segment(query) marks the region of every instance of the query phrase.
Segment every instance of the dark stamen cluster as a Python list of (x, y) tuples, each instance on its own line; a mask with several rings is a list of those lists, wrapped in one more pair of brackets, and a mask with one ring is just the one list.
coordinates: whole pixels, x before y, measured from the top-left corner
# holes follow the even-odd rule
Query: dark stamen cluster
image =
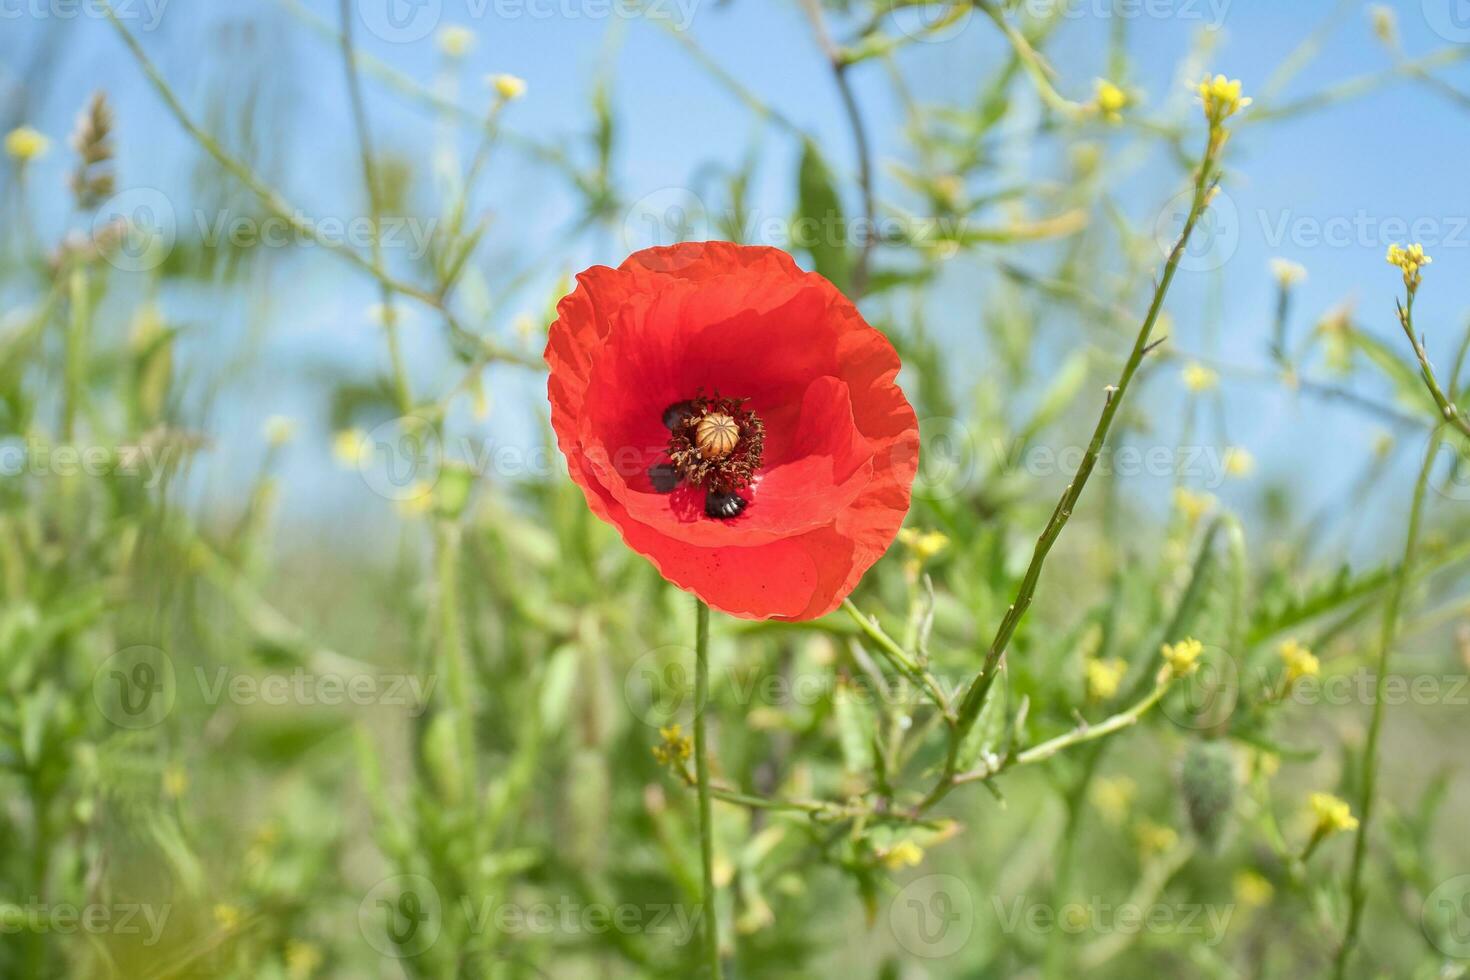
[[(764, 426), (759, 416), (743, 407), (745, 399), (700, 396), (671, 405), (663, 412), (663, 423), (670, 429), (669, 462), (656, 464), (648, 472), (656, 492), (671, 492), (683, 481), (706, 490), (705, 512), (710, 517), (724, 519), (737, 517), (749, 502), (737, 492), (750, 486), (762, 462)], [(735, 435), (733, 447), (728, 444), (732, 423)]]

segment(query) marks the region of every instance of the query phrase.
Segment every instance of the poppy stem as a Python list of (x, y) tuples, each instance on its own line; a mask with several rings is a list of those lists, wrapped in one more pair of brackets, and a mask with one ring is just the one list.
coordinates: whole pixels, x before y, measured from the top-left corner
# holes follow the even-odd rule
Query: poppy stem
[(696, 599), (696, 636), (694, 744), (700, 832), (701, 857), (703, 878), (702, 913), (707, 961), (711, 980), (720, 980), (722, 973), (720, 956), (713, 870), (713, 845), (710, 782), (706, 714), (709, 693), (708, 658), (710, 609), (703, 600)]

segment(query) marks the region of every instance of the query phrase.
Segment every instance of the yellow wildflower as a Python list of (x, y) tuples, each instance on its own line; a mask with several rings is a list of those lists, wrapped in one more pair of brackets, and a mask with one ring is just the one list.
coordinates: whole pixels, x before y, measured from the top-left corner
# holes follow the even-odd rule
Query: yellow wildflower
[(675, 724), (659, 729), (662, 744), (652, 748), (652, 753), (660, 765), (688, 762), (692, 755), (692, 741), (682, 734), (681, 725)]
[(433, 504), (433, 486), (426, 481), (418, 480), (409, 486), (405, 497), (394, 502), (395, 509), (400, 517), (407, 519), (419, 517), (429, 512)]
[(41, 157), (49, 150), (50, 140), (44, 135), (32, 127), (23, 125), (10, 131), (5, 138), (5, 151), (13, 158), (23, 163)]
[(283, 446), (293, 440), (297, 427), (295, 421), (288, 417), (281, 415), (273, 415), (265, 420), (263, 427), (263, 433), (269, 444), (273, 447)]
[(1273, 276), (1281, 288), (1287, 289), (1307, 279), (1307, 269), (1299, 263), (1281, 258), (1272, 258), (1269, 264)]
[(1213, 127), (1253, 103), (1251, 98), (1241, 96), (1242, 83), (1238, 80), (1229, 80), (1223, 75), (1216, 75), (1212, 78), (1207, 77), (1198, 85), (1198, 91), (1206, 117)]
[(1249, 477), (1255, 470), (1255, 459), (1249, 451), (1242, 447), (1228, 447), (1223, 456), (1223, 462), (1225, 473), (1229, 476), (1242, 479)]
[(1274, 895), (1274, 888), (1270, 881), (1255, 871), (1241, 869), (1234, 877), (1234, 893), (1237, 903), (1247, 908), (1260, 908), (1270, 903)]
[(1095, 105), (1106, 122), (1116, 124), (1122, 121), (1122, 110), (1128, 106), (1131, 100), (1127, 92), (1109, 80), (1099, 78), (1095, 83)]
[(1146, 820), (1139, 823), (1136, 829), (1136, 835), (1139, 847), (1146, 855), (1168, 853), (1178, 844), (1178, 835), (1175, 829)]
[(1136, 797), (1137, 785), (1132, 779), (1126, 776), (1120, 776), (1115, 778), (1102, 777), (1095, 780), (1091, 792), (1092, 802), (1107, 823), (1115, 826), (1121, 824)]
[(233, 931), (239, 927), (242, 917), (242, 913), (238, 906), (227, 903), (219, 903), (214, 906), (212, 911), (214, 920), (219, 927), (227, 931)]
[(1115, 696), (1127, 671), (1127, 663), (1117, 657), (1107, 659), (1089, 659), (1085, 665), (1087, 693), (1089, 698), (1096, 700), (1106, 700)]
[(439, 31), (437, 38), (440, 49), (446, 56), (457, 59), (468, 53), (474, 46), (477, 40), (475, 33), (468, 28), (461, 25), (447, 25)]
[(188, 789), (188, 775), (181, 765), (175, 763), (170, 765), (163, 771), (163, 787), (165, 795), (173, 799), (180, 799)]
[(487, 81), (502, 100), (509, 101), (517, 99), (523, 96), (528, 84), (522, 79), (511, 74), (501, 73), (488, 76)]
[(1285, 679), (1288, 686), (1305, 677), (1317, 677), (1320, 673), (1320, 665), (1318, 659), (1310, 650), (1295, 639), (1288, 639), (1279, 646), (1278, 651), (1285, 666)]
[(286, 944), (285, 959), (288, 975), (293, 980), (308, 980), (322, 964), (323, 956), (319, 948), (313, 944), (293, 939)]
[(882, 859), (885, 866), (892, 870), (899, 870), (905, 867), (919, 866), (924, 857), (924, 850), (910, 840), (903, 840), (885, 852)]
[(371, 442), (363, 430), (356, 428), (348, 428), (335, 433), (332, 445), (332, 455), (344, 469), (359, 469), (371, 463), (374, 454)]
[(1191, 393), (1201, 393), (1212, 390), (1218, 386), (1218, 373), (1198, 362), (1190, 362), (1183, 370), (1182, 377), (1186, 387)]
[(1174, 493), (1174, 503), (1176, 508), (1191, 526), (1196, 524), (1213, 509), (1216, 500), (1212, 495), (1205, 493), (1198, 493), (1183, 487), (1178, 487)]
[(1386, 258), (1388, 263), (1400, 268), (1406, 286), (1411, 290), (1417, 289), (1422, 280), (1420, 269), (1424, 266), (1432, 263), (1432, 259), (1425, 254), (1421, 244), (1416, 243), (1405, 246), (1394, 244), (1389, 246)]
[(1331, 794), (1316, 792), (1311, 795), (1310, 804), (1316, 819), (1315, 835), (1324, 837), (1340, 831), (1351, 831), (1357, 829), (1359, 821), (1352, 813), (1348, 803)]
[(1191, 637), (1174, 644), (1162, 644), (1161, 651), (1169, 672), (1176, 677), (1188, 676), (1197, 670), (1204, 647), (1200, 641)]

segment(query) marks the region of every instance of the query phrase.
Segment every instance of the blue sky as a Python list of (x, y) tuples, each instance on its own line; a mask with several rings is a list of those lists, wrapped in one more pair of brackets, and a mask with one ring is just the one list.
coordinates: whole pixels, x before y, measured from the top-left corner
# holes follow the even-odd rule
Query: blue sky
[[(1355, 300), (1362, 320), (1392, 340), (1396, 276), (1382, 258), (1388, 243), (1418, 231), (1435, 260), (1418, 311), (1431, 351), (1446, 362), (1464, 326), (1470, 277), (1470, 201), (1465, 180), (1470, 110), (1422, 85), (1400, 82), (1289, 122), (1241, 127), (1233, 144), (1228, 193), (1238, 240), (1218, 270), (1183, 272), (1173, 299), (1175, 342), (1182, 350), (1216, 350), (1224, 359), (1261, 368), (1274, 292), (1266, 264), (1274, 255), (1294, 259), (1310, 271), (1295, 301), (1298, 334), (1334, 303)], [(590, 128), (589, 93), (598, 76), (611, 77), (619, 129), (617, 167), (630, 199), (684, 185), (702, 165), (734, 166), (753, 150), (761, 155), (752, 197), (762, 215), (790, 214), (797, 149), (793, 138), (763, 127), (660, 26), (624, 15), (608, 0), (356, 0), (361, 48), (466, 105), (483, 104), (485, 73), (507, 71), (528, 80), (528, 94), (507, 116), (511, 128), (554, 142)], [(133, 0), (118, 7), (193, 112), (244, 95), (224, 61), (242, 61), (259, 83), (261, 166), (309, 214), (349, 216), (363, 211), (354, 140), (337, 51), (267, 0), (241, 6)], [(327, 362), (353, 364), (364, 376), (380, 363), (380, 346), (364, 312), (375, 297), (371, 284), (316, 249), (284, 262), (260, 302), (276, 326), (254, 348), (246, 345), (258, 308), (219, 309), (208, 296), (168, 298), (184, 316), (208, 320), (195, 345), (200, 353), (253, 350), (256, 372), (216, 408), (220, 445), (241, 447), (210, 463), (211, 482), (234, 483), (259, 442), (259, 420), (276, 411), (300, 417), (316, 448), (326, 436), (310, 373)], [(198, 189), (197, 156), (96, 9), (59, 0), (0, 0), (4, 123), (26, 118), (60, 142), (86, 92), (105, 87), (118, 105), (121, 186), (160, 188), (186, 222)], [(1204, 26), (1221, 28), (1209, 64), (1259, 93), (1286, 57), (1336, 10), (1339, 24), (1322, 38), (1319, 55), (1282, 90), (1286, 100), (1390, 66), (1391, 58), (1370, 28), (1366, 4), (1318, 0), (1125, 0), (1134, 86), (1154, 108), (1180, 98), (1179, 61)], [(729, 73), (817, 138), (839, 172), (853, 171), (851, 140), (834, 86), (798, 4), (770, 0), (659, 0), (654, 11), (692, 38)], [(510, 298), (493, 326), (508, 334), (511, 313), (540, 310), (556, 273), (619, 259), (628, 246), (616, 230), (558, 244), (576, 204), (562, 179), (511, 152), (493, 158), (481, 203), (496, 214), (481, 260), (492, 288), (533, 254), (555, 257), (523, 293)], [(1272, 474), (1323, 500), (1364, 461), (1376, 430), (1350, 411), (1260, 386), (1229, 388), (1233, 438), (1249, 446)], [(992, 25), (975, 15), (943, 43), (912, 44), (902, 58), (916, 97), (927, 102), (966, 102), (1004, 49)], [(473, 145), (421, 108), (369, 80), (367, 97), (378, 146), (419, 159), (431, 179), (436, 160), (452, 149), (464, 161)], [(1106, 69), (1106, 0), (1059, 0), (1074, 10), (1047, 51), (1064, 94), (1083, 100)], [(1402, 0), (1389, 4), (1410, 57), (1470, 42), (1470, 4), (1462, 0)], [(877, 63), (853, 75), (880, 162), (905, 157), (899, 107)], [(1157, 154), (1121, 176), (1115, 194), (1132, 219), (1145, 228), (1179, 184), (1177, 168)], [(541, 404), (540, 382), (509, 369), (491, 373), (496, 439), (522, 439)], [(961, 265), (938, 292), (933, 327), (966, 351), (986, 286)], [(437, 326), (415, 315), (404, 330), (417, 381), (425, 390), (444, 383)], [(451, 23), (471, 28), (479, 40), (456, 71), (448, 72), (435, 33)], [(17, 76), (44, 49), (52, 78), (38, 99), (20, 99)], [(63, 179), (66, 155), (55, 151), (32, 176), (38, 187)], [(39, 203), (40, 222), (54, 234), (66, 219), (58, 193)], [(329, 499), (352, 500), (356, 487), (315, 473)], [(1470, 93), (1470, 58), (1438, 74)], [(306, 0), (315, 15), (335, 21), (336, 3)], [(387, 3), (410, 3), (398, 21), (385, 20)]]

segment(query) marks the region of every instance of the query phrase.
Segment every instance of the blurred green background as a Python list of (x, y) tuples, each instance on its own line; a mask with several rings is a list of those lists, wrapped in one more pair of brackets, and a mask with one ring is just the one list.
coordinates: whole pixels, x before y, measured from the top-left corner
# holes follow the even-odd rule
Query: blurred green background
[[(590, 515), (549, 439), (540, 352), (554, 305), (580, 269), (652, 244), (714, 237), (778, 245), (843, 286), (900, 350), (925, 449), (907, 533), (852, 599), (954, 695), (973, 677), (1131, 345), (1184, 210), (1205, 132), (1193, 86), (1208, 69), (1241, 78), (1256, 103), (1233, 122), (1221, 195), (1188, 250), (1149, 356), (1011, 648), (1003, 685), (964, 751), (968, 769), (1129, 711), (1152, 684), (1163, 643), (1198, 637), (1206, 667), (1130, 726), (954, 791), (926, 822), (900, 820), (943, 762), (942, 718), (853, 616), (792, 625), (714, 620), (712, 724), (719, 783), (762, 803), (716, 803), (717, 882), (730, 977), (1329, 977), (1350, 909), (1351, 831), (1322, 835), (1310, 795), (1331, 792), (1361, 813), (1364, 741), (1375, 699), (1385, 710), (1377, 810), (1365, 843), (1365, 922), (1348, 977), (1458, 977), (1470, 963), (1470, 850), (1464, 838), (1470, 621), (1464, 440), (1452, 432), (1424, 472), (1416, 555), (1403, 560), (1411, 502), (1437, 414), (1393, 311), (1404, 286), (1383, 251), (1415, 239), (1433, 256), (1414, 313), (1440, 377), (1456, 400), (1465, 348), (1470, 22), (1454, 3), (1083, 0), (962, 5), (398, 0), (221, 5), (27, 0), (0, 6), (0, 419), (0, 977), (698, 977), (699, 863), (693, 790), (651, 751), (690, 728), (694, 605)], [(1404, 595), (1382, 699), (1375, 692), (1382, 620), (1398, 587)]]

